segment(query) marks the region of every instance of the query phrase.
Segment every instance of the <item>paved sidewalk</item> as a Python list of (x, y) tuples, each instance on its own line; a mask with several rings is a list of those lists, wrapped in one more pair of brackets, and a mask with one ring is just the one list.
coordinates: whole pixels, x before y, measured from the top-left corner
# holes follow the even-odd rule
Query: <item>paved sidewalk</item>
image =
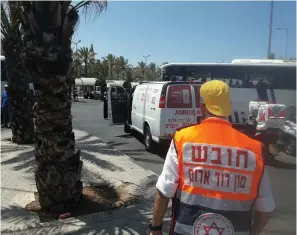
[[(1, 129), (1, 234), (49, 234), (53, 235), (58, 234), (103, 234), (119, 234), (123, 235), (134, 234), (149, 234), (148, 227), (148, 222), (152, 215), (152, 207), (155, 190), (154, 186), (157, 178), (155, 175), (139, 166), (132, 160), (118, 151), (113, 149), (99, 139), (84, 131), (75, 130), (76, 142), (76, 147), (81, 150), (81, 156), (84, 163), (82, 177), (84, 185), (88, 185), (101, 182), (102, 180), (107, 181), (116, 186), (123, 182), (130, 182), (138, 186), (131, 192), (144, 197), (141, 203), (111, 211), (98, 213), (62, 220), (44, 223), (40, 223), (39, 218), (35, 213), (28, 212), (24, 209), (25, 205), (34, 200), (34, 194), (37, 190), (35, 185), (34, 176), (35, 162), (32, 145), (24, 145), (18, 146), (4, 139), (11, 137), (11, 129)], [(168, 234), (169, 224), (170, 220), (167, 214), (164, 226), (164, 234)]]

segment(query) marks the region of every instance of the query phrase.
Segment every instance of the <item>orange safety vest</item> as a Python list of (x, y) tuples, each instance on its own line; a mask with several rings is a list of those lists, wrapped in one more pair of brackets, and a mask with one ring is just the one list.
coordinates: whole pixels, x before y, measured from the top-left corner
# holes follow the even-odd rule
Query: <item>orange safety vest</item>
[(225, 235), (249, 235), (251, 226), (252, 208), (254, 202), (258, 195), (258, 191), (263, 172), (264, 166), (262, 158), (262, 148), (261, 143), (232, 128), (231, 124), (226, 120), (218, 118), (209, 118), (196, 125), (177, 130), (173, 139), (178, 157), (180, 181), (175, 197), (173, 199), (173, 207), (171, 230), (170, 235), (208, 235), (212, 234)]

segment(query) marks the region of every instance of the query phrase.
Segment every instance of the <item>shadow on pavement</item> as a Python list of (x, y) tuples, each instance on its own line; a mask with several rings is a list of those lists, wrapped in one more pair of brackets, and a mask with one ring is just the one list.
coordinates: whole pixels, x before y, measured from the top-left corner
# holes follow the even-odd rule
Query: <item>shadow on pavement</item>
[[(1, 207), (2, 234), (8, 234), (11, 228), (20, 230), (9, 233), (11, 234), (63, 234), (67, 235), (108, 234), (112, 235), (119, 234), (125, 235), (132, 234), (149, 234), (148, 223), (152, 215), (153, 197), (149, 197), (143, 198), (140, 203), (123, 208), (117, 209), (112, 211), (66, 219), (66, 220), (44, 223), (41, 225), (36, 214), (26, 211), (23, 207), (16, 205), (9, 205)], [(33, 175), (36, 165), (33, 151), (31, 146), (4, 145), (1, 150), (2, 156), (1, 163), (3, 167), (10, 166), (14, 171), (24, 170), (29, 175)], [(105, 145), (101, 141), (93, 139), (88, 135), (77, 139), (76, 147), (82, 150), (81, 157), (83, 161), (88, 161), (103, 168), (107, 168), (110, 170), (121, 170), (119, 167), (100, 159), (100, 154), (109, 155), (115, 157), (123, 155), (112, 149), (111, 150), (109, 145)], [(101, 181), (100, 170), (91, 170), (83, 167), (82, 174), (82, 178), (83, 182), (89, 185), (97, 184)], [(169, 222), (164, 224), (164, 232), (168, 235)], [(7, 190), (16, 190), (12, 188)]]
[[(99, 167), (113, 171), (117, 170), (122, 171), (124, 170), (120, 167), (115, 165), (110, 162), (100, 158), (100, 155), (109, 155), (113, 157), (119, 157), (124, 156), (120, 152), (110, 148), (110, 146), (104, 145), (100, 140), (96, 138), (92, 140), (88, 141), (88, 138), (92, 137), (92, 135), (87, 135), (78, 139), (75, 147), (81, 150), (81, 158), (83, 161), (87, 161)], [(32, 151), (33, 145), (26, 145), (18, 146), (14, 144), (8, 144), (6, 145), (2, 144), (1, 149), (1, 165), (12, 165), (13, 170), (17, 171), (24, 170), (25, 173), (32, 174), (36, 167), (36, 163), (33, 149)]]
[[(95, 215), (88, 215), (75, 218), (65, 219), (67, 220), (44, 223), (41, 226), (32, 215), (20, 206), (12, 206), (1, 209), (3, 223), (25, 223), (29, 227), (15, 231), (9, 234), (42, 234), (77, 235), (101, 234), (118, 235), (148, 235), (149, 233), (148, 224), (152, 216), (152, 203), (140, 203), (142, 204), (137, 204), (107, 212), (100, 213)], [(163, 233), (168, 235), (170, 223), (168, 218), (171, 213), (167, 213), (167, 219), (165, 219), (163, 226)], [(2, 234), (8, 234), (8, 230), (2, 230)]]
[(134, 157), (132, 156), (131, 158), (136, 161), (140, 161), (148, 163), (158, 164), (162, 164), (164, 162), (162, 160), (158, 161), (154, 160), (146, 159)]
[[(167, 158), (166, 157), (167, 152), (169, 147), (170, 146), (166, 144), (162, 144), (160, 145), (159, 143), (157, 150), (154, 152), (152, 153), (157, 155), (163, 159)], [(133, 132), (133, 134), (131, 134), (131, 136), (138, 140), (143, 146), (143, 137), (144, 139), (143, 135), (137, 132)], [(144, 145), (143, 147), (143, 151), (146, 152)]]
[(112, 147), (121, 146), (126, 144), (128, 143), (123, 143), (119, 142), (119, 143), (112, 141), (108, 141), (104, 143), (106, 143), (106, 144)]
[[(19, 150), (19, 153), (15, 154), (13, 154), (13, 152), (18, 151), (15, 146), (11, 145), (12, 146), (5, 146), (5, 149), (1, 148), (1, 165), (13, 165), (12, 168), (13, 170), (18, 171), (24, 170), (25, 172), (26, 173), (31, 174), (35, 171), (36, 167), (36, 162), (34, 157), (34, 153), (30, 147), (24, 148), (23, 150)], [(12, 158), (12, 154), (14, 155)], [(6, 160), (4, 159), (9, 158)], [(6, 155), (10, 154), (9, 155), (9, 156)]]
[(116, 136), (114, 137), (121, 138), (133, 138), (135, 137), (131, 134), (125, 134)]

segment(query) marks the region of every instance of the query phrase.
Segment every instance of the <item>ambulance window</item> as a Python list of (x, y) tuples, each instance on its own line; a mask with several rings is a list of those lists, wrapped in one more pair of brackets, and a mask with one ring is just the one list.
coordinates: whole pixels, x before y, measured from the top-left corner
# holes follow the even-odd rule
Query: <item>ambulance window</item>
[(196, 85), (194, 86), (195, 94), (196, 104), (196, 108), (200, 108), (200, 86)]
[(168, 87), (167, 94), (167, 108), (192, 108), (192, 99), (191, 86), (189, 85), (172, 85)]

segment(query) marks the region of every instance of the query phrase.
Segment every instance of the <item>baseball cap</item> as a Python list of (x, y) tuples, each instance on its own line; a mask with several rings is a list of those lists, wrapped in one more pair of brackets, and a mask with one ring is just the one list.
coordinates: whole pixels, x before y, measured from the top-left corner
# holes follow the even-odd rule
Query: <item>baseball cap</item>
[(231, 115), (232, 108), (230, 94), (230, 88), (225, 82), (218, 80), (212, 80), (203, 84), (200, 89), (200, 95), (201, 103), (205, 104), (206, 107), (209, 112), (217, 116), (223, 117), (227, 117)]

